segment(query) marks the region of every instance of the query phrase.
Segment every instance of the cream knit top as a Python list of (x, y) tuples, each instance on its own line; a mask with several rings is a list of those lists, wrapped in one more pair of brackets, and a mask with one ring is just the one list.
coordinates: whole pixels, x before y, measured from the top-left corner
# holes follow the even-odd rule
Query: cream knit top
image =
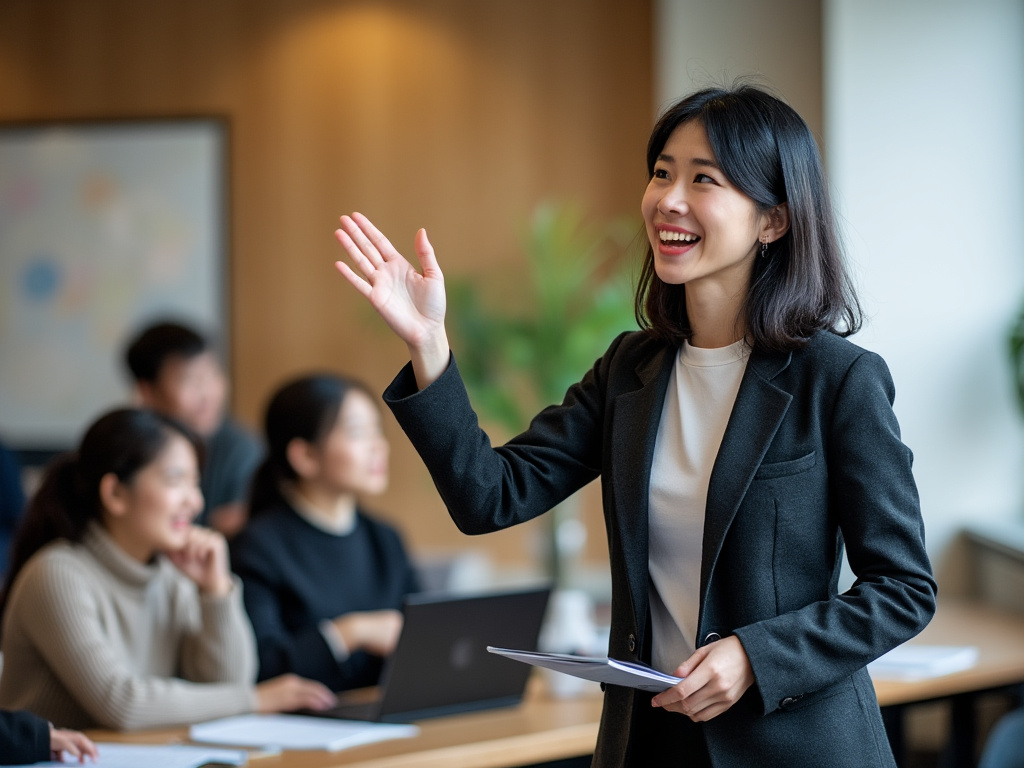
[(241, 586), (238, 582), (226, 597), (201, 596), (196, 586), (163, 557), (142, 565), (119, 548), (100, 525), (92, 523), (80, 544), (60, 540), (47, 545), (29, 560), (16, 579), (5, 612), (0, 643), (4, 660), (0, 684), (0, 708), (26, 709), (63, 727), (129, 729), (170, 726), (252, 711), (257, 705), (254, 684), (258, 667), (253, 634), (241, 600)]

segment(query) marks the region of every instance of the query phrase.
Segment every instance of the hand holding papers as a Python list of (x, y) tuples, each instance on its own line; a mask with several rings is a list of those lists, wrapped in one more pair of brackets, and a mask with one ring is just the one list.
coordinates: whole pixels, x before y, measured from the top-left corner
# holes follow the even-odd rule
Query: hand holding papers
[(529, 664), (546, 668), (583, 679), (659, 693), (680, 682), (682, 678), (663, 673), (641, 664), (600, 657), (592, 657), (513, 650), (488, 646), (487, 651)]
[(264, 715), (254, 714), (229, 717), (192, 726), (188, 735), (192, 741), (230, 746), (285, 750), (290, 749), (334, 751), (381, 741), (415, 736), (420, 732), (417, 726), (335, 720), (295, 715)]

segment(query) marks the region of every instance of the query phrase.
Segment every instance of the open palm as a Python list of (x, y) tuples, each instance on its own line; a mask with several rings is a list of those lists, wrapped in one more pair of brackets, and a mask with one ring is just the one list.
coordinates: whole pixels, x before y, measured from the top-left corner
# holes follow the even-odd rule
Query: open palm
[(337, 268), (360, 293), (365, 296), (391, 329), (410, 346), (417, 346), (432, 336), (443, 333), (446, 299), (443, 276), (439, 268), (432, 248), (423, 229), (416, 233), (415, 249), (422, 271), (418, 272), (391, 244), (388, 240), (364, 215), (341, 216), (341, 228), (334, 233), (356, 269), (341, 261), (336, 263)]

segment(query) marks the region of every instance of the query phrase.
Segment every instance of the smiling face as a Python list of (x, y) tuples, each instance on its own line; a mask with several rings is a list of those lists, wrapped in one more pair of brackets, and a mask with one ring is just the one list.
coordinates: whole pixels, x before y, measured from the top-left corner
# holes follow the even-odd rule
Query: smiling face
[(151, 462), (138, 471), (130, 481), (122, 483), (112, 474), (105, 475), (101, 483), (101, 497), (104, 509), (103, 516), (104, 525), (121, 548), (141, 562), (148, 562), (156, 552), (176, 551), (184, 546), (193, 520), (202, 508), (203, 498), (199, 486), (199, 473), (195, 450), (185, 437), (172, 432), (163, 448)]
[(161, 366), (157, 379), (153, 382), (140, 382), (139, 387), (144, 402), (147, 406), (181, 421), (203, 437), (209, 437), (217, 430), (223, 419), (227, 395), (227, 382), (218, 360), (213, 352), (207, 351), (191, 357), (176, 355), (167, 358)]
[(695, 120), (679, 125), (672, 133), (660, 153), (642, 201), (642, 213), (654, 256), (654, 268), (659, 279), (668, 284), (686, 284), (688, 300), (692, 289), (711, 287), (720, 295), (734, 300), (746, 296), (753, 263), (759, 248), (759, 237), (765, 230), (768, 217), (757, 210), (755, 202), (730, 183), (718, 165), (702, 125)]
[(318, 470), (315, 476), (307, 479), (336, 494), (375, 495), (387, 490), (389, 445), (383, 431), (380, 412), (372, 399), (359, 389), (351, 389), (345, 396), (335, 424), (315, 448)]

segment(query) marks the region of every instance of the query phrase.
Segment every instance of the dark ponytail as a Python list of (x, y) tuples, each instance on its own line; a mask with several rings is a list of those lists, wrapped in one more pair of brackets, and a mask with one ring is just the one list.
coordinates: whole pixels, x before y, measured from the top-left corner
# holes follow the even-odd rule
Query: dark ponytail
[(195, 449), (201, 466), (202, 450), (197, 438), (183, 425), (153, 411), (137, 409), (117, 409), (99, 418), (86, 432), (77, 451), (57, 456), (46, 469), (40, 487), (32, 498), (12, 543), (10, 563), (0, 595), (0, 617), (6, 605), (7, 598), (19, 572), (34, 554), (51, 542), (60, 539), (76, 542), (81, 540), (90, 522), (101, 519), (102, 507), (99, 494), (100, 481), (106, 474), (114, 474), (121, 483), (130, 483), (137, 473), (152, 462), (164, 448), (172, 435), (178, 434), (186, 438)]
[(349, 392), (354, 389), (361, 391), (374, 399), (367, 388), (359, 382), (332, 374), (316, 374), (301, 377), (282, 386), (272, 397), (267, 407), (264, 422), (267, 456), (255, 474), (250, 491), (250, 514), (254, 516), (286, 503), (281, 490), (282, 484), (297, 480), (297, 475), (287, 456), (288, 445), (296, 438), (315, 445), (322, 441), (335, 425), (343, 403)]

